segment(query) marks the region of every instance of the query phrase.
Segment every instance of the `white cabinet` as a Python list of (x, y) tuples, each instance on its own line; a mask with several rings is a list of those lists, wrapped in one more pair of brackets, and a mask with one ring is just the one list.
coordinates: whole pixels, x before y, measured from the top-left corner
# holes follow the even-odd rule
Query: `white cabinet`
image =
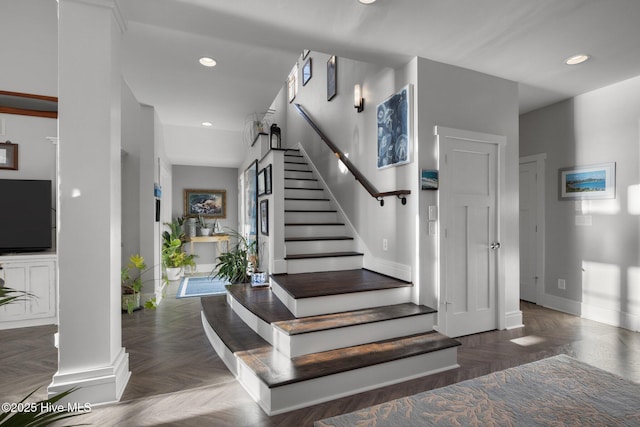
[(50, 324), (57, 324), (56, 258), (56, 254), (39, 254), (35, 255), (14, 255), (0, 256), (0, 276), (5, 282), (6, 287), (28, 292), (34, 296), (29, 298), (0, 307), (0, 329), (5, 329)]

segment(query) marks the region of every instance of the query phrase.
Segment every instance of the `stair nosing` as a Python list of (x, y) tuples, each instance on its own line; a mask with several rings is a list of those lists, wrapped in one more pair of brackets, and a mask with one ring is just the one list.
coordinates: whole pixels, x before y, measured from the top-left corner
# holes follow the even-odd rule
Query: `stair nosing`
[(285, 227), (292, 226), (345, 226), (345, 223), (332, 222), (328, 222), (326, 223), (284, 223)]
[(333, 240), (337, 241), (346, 240), (354, 240), (354, 238), (350, 236), (315, 236), (309, 237), (306, 236), (302, 237), (285, 237), (285, 242), (294, 242), (317, 241), (329, 241)]
[(337, 213), (337, 210), (289, 210), (285, 209), (284, 213), (291, 212), (299, 212), (318, 213)]
[(324, 253), (296, 254), (292, 254), (285, 256), (284, 260), (301, 260), (310, 259), (333, 258), (344, 258), (349, 257), (364, 256), (364, 254), (359, 252), (353, 252), (350, 251), (346, 252), (328, 252)]

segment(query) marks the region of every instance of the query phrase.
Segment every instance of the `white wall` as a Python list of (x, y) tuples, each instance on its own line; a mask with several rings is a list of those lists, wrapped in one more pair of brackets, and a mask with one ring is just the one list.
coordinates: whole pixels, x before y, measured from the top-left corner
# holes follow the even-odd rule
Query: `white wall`
[[(594, 319), (636, 330), (640, 329), (640, 99), (640, 76), (520, 116), (521, 156), (547, 152), (545, 184), (546, 221), (545, 250), (546, 276), (544, 280), (545, 304)], [(616, 198), (612, 200), (595, 200), (580, 202), (558, 200), (558, 168), (597, 163), (616, 162)], [(590, 216), (592, 221), (592, 226), (578, 226), (575, 221), (577, 216)], [(566, 290), (558, 290), (557, 279), (566, 279)]]
[[(238, 168), (227, 168), (174, 165), (172, 169), (172, 185), (173, 189), (172, 214), (173, 218), (184, 216), (184, 189), (197, 189), (226, 190), (226, 218), (218, 220), (223, 227), (237, 229), (238, 217), (238, 193), (237, 188)], [(211, 265), (215, 264), (216, 250), (212, 244), (194, 244), (194, 250), (198, 257), (195, 261), (199, 264), (206, 264)]]

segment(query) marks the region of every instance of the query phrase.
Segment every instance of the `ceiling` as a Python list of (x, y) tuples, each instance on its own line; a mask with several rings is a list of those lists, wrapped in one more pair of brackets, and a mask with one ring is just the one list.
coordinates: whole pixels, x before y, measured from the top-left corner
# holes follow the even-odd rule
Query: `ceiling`
[[(192, 133), (242, 132), (252, 114), (266, 111), (282, 86), (291, 68), (303, 50), (308, 49), (392, 67), (399, 66), (418, 56), (478, 71), (518, 82), (521, 114), (640, 74), (640, 0), (379, 0), (368, 7), (354, 0), (122, 0), (117, 3), (126, 22), (123, 49), (123, 75), (140, 103), (154, 106), (163, 124), (170, 127), (190, 127)], [(575, 53), (588, 53), (592, 59), (578, 66), (565, 66), (564, 60)], [(201, 56), (214, 57), (219, 65), (206, 69), (197, 62)], [(202, 163), (202, 155), (172, 160), (177, 164)], [(230, 163), (209, 159), (206, 164), (213, 166)], [(211, 122), (213, 126), (202, 130), (203, 121)]]

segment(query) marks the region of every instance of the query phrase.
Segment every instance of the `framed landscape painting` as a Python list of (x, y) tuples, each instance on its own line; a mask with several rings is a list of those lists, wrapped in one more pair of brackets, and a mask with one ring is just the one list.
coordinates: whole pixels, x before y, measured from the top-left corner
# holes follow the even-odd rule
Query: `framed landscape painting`
[(558, 174), (559, 187), (558, 192), (560, 200), (599, 199), (615, 199), (615, 162), (564, 168), (559, 169)]
[(222, 219), (226, 218), (226, 190), (184, 189), (184, 213), (185, 217), (201, 216), (207, 218), (211, 218)]

